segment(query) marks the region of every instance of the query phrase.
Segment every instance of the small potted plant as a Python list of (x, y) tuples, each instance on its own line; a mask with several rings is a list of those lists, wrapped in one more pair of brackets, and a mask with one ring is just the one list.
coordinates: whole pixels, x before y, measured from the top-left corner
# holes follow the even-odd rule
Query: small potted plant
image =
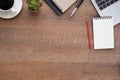
[(39, 10), (39, 9), (42, 5), (42, 3), (38, 0), (27, 0), (28, 8), (33, 12), (35, 12)]

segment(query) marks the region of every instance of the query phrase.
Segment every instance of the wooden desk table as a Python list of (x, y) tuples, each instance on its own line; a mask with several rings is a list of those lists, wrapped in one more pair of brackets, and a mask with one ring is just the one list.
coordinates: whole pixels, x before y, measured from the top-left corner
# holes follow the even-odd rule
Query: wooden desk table
[[(93, 17), (98, 17), (98, 15), (91, 3), (90, 0), (85, 0), (84, 2), (75, 15), (70, 19), (69, 20), (69, 16), (71, 12), (74, 7), (72, 7), (62, 16), (57, 16), (51, 8), (42, 0), (43, 5), (39, 12), (37, 13), (31, 13), (28, 9), (25, 0), (22, 2), (24, 3), (22, 12), (15, 18), (10, 20), (6, 20), (0, 19), (0, 80), (120, 80), (120, 24), (114, 27), (115, 35), (115, 49), (111, 50), (89, 50), (87, 43), (87, 35), (85, 23), (86, 19), (90, 19), (90, 22)], [(91, 32), (92, 30), (92, 23), (91, 25)]]

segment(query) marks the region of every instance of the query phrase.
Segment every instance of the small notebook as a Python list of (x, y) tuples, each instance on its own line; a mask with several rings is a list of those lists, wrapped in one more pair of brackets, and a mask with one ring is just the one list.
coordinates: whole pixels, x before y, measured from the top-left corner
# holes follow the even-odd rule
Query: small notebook
[(68, 8), (72, 6), (72, 4), (73, 4), (78, 0), (45, 0), (51, 7), (54, 11), (60, 15), (62, 15)]
[(62, 12), (65, 12), (73, 3), (77, 1), (78, 0), (53, 0), (54, 3), (59, 7)]
[(111, 17), (104, 17), (102, 18), (93, 18), (93, 30), (94, 44), (94, 49), (110, 49), (114, 48), (114, 33), (113, 22), (113, 18)]

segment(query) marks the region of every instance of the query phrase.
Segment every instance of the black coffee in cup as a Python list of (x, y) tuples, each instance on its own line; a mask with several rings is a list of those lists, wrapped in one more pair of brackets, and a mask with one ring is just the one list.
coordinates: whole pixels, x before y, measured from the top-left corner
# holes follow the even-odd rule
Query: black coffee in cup
[(0, 0), (0, 9), (4, 10), (8, 10), (8, 9), (12, 8), (13, 4), (14, 4), (14, 0)]

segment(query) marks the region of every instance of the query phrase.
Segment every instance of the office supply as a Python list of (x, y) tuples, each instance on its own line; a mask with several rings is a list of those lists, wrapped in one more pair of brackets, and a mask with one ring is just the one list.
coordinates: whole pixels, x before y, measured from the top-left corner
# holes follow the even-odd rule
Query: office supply
[(90, 37), (91, 32), (90, 34), (90, 27), (89, 22), (90, 21), (86, 20), (86, 26), (88, 39), (88, 44), (90, 51), (92, 49), (91, 36)]
[(113, 25), (118, 25), (116, 24), (120, 23), (120, 0), (91, 0), (95, 8), (101, 17), (106, 16), (112, 16), (114, 20), (113, 23)]
[(14, 3), (12, 7), (13, 10), (10, 9), (6, 10), (1, 10), (0, 8), (0, 18), (9, 19), (13, 18), (19, 14), (22, 9), (22, 4), (23, 6), (22, 0), (14, 0)]
[(109, 49), (114, 48), (114, 39), (113, 24), (113, 18), (111, 17), (103, 17), (101, 18), (93, 18), (93, 30), (94, 44), (94, 49)]
[(71, 14), (70, 17), (72, 17), (80, 6), (84, 0), (79, 0)]
[(78, 0), (45, 0), (50, 6), (57, 14), (62, 15), (68, 8), (72, 6), (72, 4), (73, 4)]
[(48, 5), (50, 5), (50, 6), (58, 15), (62, 15), (63, 13), (55, 3), (51, 0), (45, 0)]

